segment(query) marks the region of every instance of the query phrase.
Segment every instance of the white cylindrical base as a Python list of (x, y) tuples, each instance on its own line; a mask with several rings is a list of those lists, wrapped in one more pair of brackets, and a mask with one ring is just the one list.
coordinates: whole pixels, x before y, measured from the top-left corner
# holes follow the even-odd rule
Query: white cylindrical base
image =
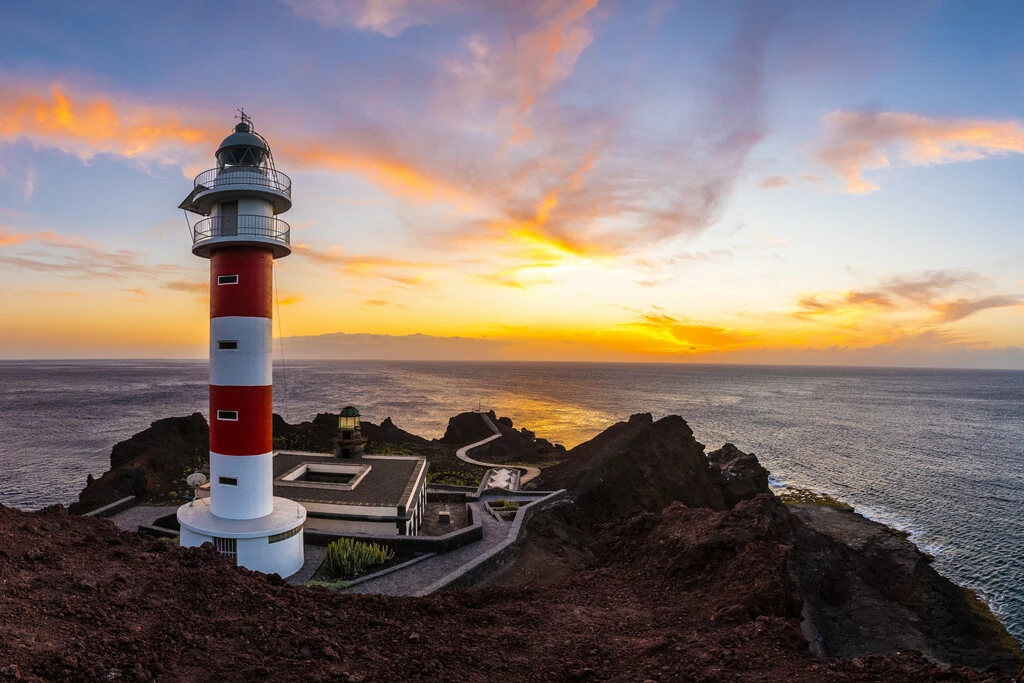
[(210, 452), (210, 460), (212, 513), (218, 517), (236, 520), (257, 519), (273, 512), (273, 453), (269, 452), (261, 455), (243, 456), (224, 455)]
[(212, 514), (208, 499), (200, 499), (179, 508), (177, 516), (181, 527), (179, 544), (183, 547), (197, 547), (208, 541), (229, 555), (233, 552), (236, 564), (252, 570), (267, 573), (276, 573), (283, 577), (290, 576), (302, 568), (304, 561), (303, 527), (306, 519), (305, 509), (293, 501), (274, 497), (272, 513), (260, 519), (240, 520), (231, 520), (220, 518)]

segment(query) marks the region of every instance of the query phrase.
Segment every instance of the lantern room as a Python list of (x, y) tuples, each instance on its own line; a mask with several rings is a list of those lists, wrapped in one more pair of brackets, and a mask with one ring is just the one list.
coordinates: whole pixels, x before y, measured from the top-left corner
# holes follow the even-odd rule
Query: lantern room
[(362, 436), (360, 428), (360, 413), (354, 406), (346, 406), (339, 414), (335, 453), (336, 457), (343, 459), (358, 458), (362, 456), (366, 439)]

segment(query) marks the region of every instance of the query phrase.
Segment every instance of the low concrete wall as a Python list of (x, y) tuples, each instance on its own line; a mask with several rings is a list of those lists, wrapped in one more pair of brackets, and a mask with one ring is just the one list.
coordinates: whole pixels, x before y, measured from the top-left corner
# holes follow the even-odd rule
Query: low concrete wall
[(121, 499), (105, 506), (93, 510), (82, 515), (103, 518), (112, 516), (128, 508), (133, 506), (136, 496), (132, 495)]
[(528, 522), (537, 512), (556, 502), (568, 498), (567, 492), (563, 489), (520, 507), (506, 540), (488, 552), (456, 570), (415, 594), (420, 597), (440, 591), (466, 587), (477, 584), (490, 575), (515, 560), (525, 536)]
[(309, 531), (304, 532), (305, 544), (326, 546), (331, 542), (340, 538), (350, 538), (364, 542), (380, 544), (417, 553), (444, 553), (483, 539), (483, 526), (480, 520), (474, 521), (472, 509), (468, 508), (470, 525), (440, 536), (379, 536), (364, 534), (331, 534)]
[(427, 489), (428, 494), (435, 492), (455, 492), (468, 493), (470, 494), (475, 493), (478, 487), (474, 486), (442, 485), (444, 484), (428, 484)]
[(138, 525), (138, 532), (144, 534), (157, 537), (170, 538), (176, 538), (179, 536), (179, 532), (174, 530), (156, 526), (148, 525)]
[(468, 497), (467, 492), (433, 491), (427, 491), (427, 502), (465, 503)]

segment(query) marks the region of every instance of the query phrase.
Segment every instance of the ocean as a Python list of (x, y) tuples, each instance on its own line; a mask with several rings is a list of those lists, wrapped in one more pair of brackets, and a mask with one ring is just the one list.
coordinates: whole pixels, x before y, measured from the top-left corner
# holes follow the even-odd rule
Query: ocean
[[(950, 579), (980, 591), (1019, 640), (1024, 640), (1024, 372), (859, 368), (640, 364), (387, 362), (292, 362), (275, 368), (275, 410), (291, 422), (312, 419), (315, 414), (355, 404), (369, 422), (391, 417), (398, 426), (428, 438), (442, 436), (449, 416), (479, 407), (490, 408), (545, 437), (572, 447), (635, 412), (682, 415), (709, 450), (729, 441), (758, 456), (777, 484), (806, 487), (834, 495), (868, 517), (910, 532), (913, 542), (936, 557), (935, 567)], [(0, 504), (28, 509), (75, 501), (88, 473), (98, 476), (106, 470), (111, 446), (164, 417), (207, 411), (207, 366), (206, 362), (143, 361), (0, 361)]]

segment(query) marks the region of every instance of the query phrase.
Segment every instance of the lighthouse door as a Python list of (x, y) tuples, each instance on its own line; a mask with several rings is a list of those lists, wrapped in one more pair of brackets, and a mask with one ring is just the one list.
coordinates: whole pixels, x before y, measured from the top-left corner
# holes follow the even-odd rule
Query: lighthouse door
[(220, 205), (220, 236), (237, 236), (238, 232), (238, 201), (225, 202)]

